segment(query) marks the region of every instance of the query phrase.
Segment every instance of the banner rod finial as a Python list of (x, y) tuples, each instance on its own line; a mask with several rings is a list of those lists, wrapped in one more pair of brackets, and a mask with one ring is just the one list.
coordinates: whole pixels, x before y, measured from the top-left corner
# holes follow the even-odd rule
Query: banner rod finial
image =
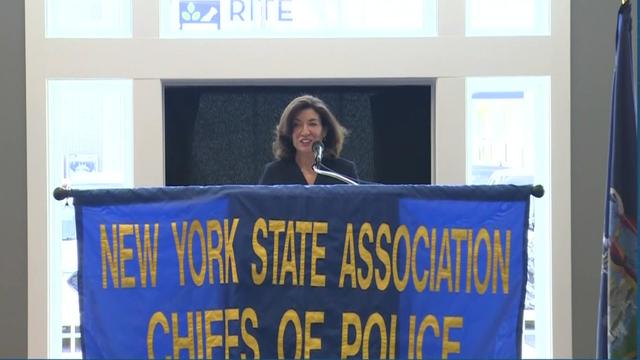
[(64, 200), (70, 197), (72, 197), (71, 190), (72, 189), (62, 187), (58, 187), (54, 189), (53, 194), (54, 199), (58, 200), (59, 201)]
[(540, 198), (544, 196), (545, 190), (544, 192), (544, 187), (541, 185), (533, 185), (531, 189), (531, 195), (532, 195), (537, 198)]

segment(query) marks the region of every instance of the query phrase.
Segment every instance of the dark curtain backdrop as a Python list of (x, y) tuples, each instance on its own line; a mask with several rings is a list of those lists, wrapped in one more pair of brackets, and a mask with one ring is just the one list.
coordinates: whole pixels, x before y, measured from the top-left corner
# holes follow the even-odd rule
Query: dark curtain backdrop
[(304, 94), (312, 94), (324, 100), (338, 119), (349, 131), (341, 156), (356, 163), (361, 179), (381, 183), (430, 183), (431, 115), (430, 86), (317, 86), (311, 87), (289, 86), (166, 86), (164, 90), (165, 116), (165, 161), (167, 185), (197, 185), (256, 184), (266, 163), (273, 160), (271, 145), (274, 139), (274, 130), (284, 107), (295, 97)]

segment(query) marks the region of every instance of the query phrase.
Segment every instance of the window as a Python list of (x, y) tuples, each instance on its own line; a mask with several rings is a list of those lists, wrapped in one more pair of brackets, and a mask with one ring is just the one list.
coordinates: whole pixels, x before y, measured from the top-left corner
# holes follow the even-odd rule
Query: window
[[(133, 187), (132, 140), (132, 80), (49, 80), (47, 84), (49, 135), (49, 168), (51, 189), (66, 184), (75, 189), (126, 187)], [(50, 292), (49, 330), (50, 342), (49, 355), (54, 358), (81, 358), (77, 281), (77, 248), (73, 202), (69, 201), (52, 201), (49, 206), (50, 262), (49, 274)]]
[[(495, 78), (468, 78), (466, 99), (467, 135), (467, 166), (466, 175), (468, 184), (541, 184), (549, 191), (549, 163), (550, 81), (548, 77), (499, 77)], [(522, 353), (523, 358), (542, 358), (551, 356), (550, 332), (551, 327), (550, 294), (549, 218), (550, 191), (541, 199), (531, 198), (528, 238), (528, 279), (524, 313)]]
[(132, 0), (46, 0), (46, 37), (51, 38), (130, 38), (132, 34)]
[(550, 35), (550, 21), (549, 0), (466, 0), (466, 36), (541, 36)]

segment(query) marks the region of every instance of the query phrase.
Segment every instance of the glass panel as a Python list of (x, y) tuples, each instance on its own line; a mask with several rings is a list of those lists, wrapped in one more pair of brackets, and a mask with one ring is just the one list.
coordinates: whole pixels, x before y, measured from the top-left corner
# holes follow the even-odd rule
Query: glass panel
[(550, 35), (550, 19), (549, 0), (466, 0), (466, 36), (525, 36), (529, 35), (546, 36)]
[[(48, 80), (47, 85), (47, 95), (49, 131), (48, 188), (53, 189), (64, 184), (76, 189), (127, 187), (133, 186), (132, 84), (132, 80)], [(77, 247), (73, 201), (51, 201), (49, 205), (50, 221), (49, 225), (50, 257), (50, 310), (49, 329), (50, 344), (49, 355), (54, 358), (81, 358), (79, 319), (77, 271)]]
[(46, 0), (46, 37), (51, 38), (128, 38), (132, 37), (132, 0)]
[(544, 358), (550, 356), (551, 315), (550, 310), (550, 273), (549, 218), (550, 190), (549, 165), (550, 81), (548, 77), (501, 77), (497, 78), (467, 78), (466, 112), (467, 122), (467, 165), (466, 175), (468, 184), (543, 184), (547, 194), (541, 199), (532, 198), (529, 217), (528, 246), (529, 261), (527, 270), (528, 279), (523, 324), (522, 354), (523, 358)]
[(69, 353), (70, 351), (70, 346), (71, 340), (68, 338), (63, 338), (62, 341), (62, 352), (65, 353)]
[(280, 38), (319, 37), (327, 38), (342, 37), (380, 37), (435, 36), (437, 27), (436, 21), (437, 17), (436, 0), (275, 0), (271, 1), (249, 0), (160, 0), (160, 38), (250, 38), (276, 37)]

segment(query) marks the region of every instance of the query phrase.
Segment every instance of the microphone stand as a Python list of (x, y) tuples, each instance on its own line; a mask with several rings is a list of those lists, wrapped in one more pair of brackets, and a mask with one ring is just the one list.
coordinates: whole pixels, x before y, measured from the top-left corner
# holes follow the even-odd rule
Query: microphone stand
[(358, 183), (342, 175), (332, 171), (321, 170), (320, 167), (323, 155), (324, 145), (321, 141), (317, 141), (312, 144), (312, 149), (315, 156), (315, 160), (314, 164), (312, 168), (316, 174), (328, 176), (348, 184), (355, 185), (359, 185)]
[(327, 171), (319, 169), (319, 167), (315, 163), (312, 168), (317, 174), (322, 175), (328, 176), (336, 179), (348, 184), (355, 185), (359, 185), (358, 183), (342, 175), (332, 171)]

